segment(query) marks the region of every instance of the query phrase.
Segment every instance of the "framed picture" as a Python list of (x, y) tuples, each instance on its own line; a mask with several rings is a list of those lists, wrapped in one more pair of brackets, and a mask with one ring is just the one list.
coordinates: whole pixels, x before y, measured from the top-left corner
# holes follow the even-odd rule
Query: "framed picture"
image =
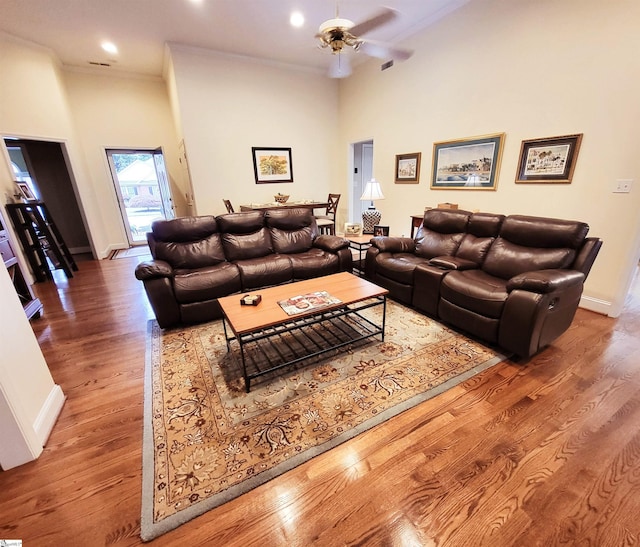
[(527, 140), (522, 141), (519, 164), (515, 182), (520, 183), (571, 183), (583, 134), (576, 134), (555, 137)]
[(16, 182), (16, 186), (18, 190), (20, 196), (24, 199), (28, 201), (34, 201), (37, 199), (29, 186), (26, 182)]
[(400, 183), (419, 184), (420, 170), (421, 153), (404, 154), (396, 155), (395, 183)]
[(265, 183), (272, 183), (293, 182), (291, 148), (266, 148), (252, 147), (254, 170), (256, 184)]
[(362, 235), (362, 224), (356, 223), (345, 223), (345, 225), (344, 232), (345, 230), (345, 235), (350, 236), (358, 236)]
[(496, 190), (505, 134), (500, 133), (469, 138), (434, 143), (433, 156), (433, 168), (431, 182), (431, 189), (455, 189)]
[(389, 236), (389, 226), (375, 225), (373, 231), (374, 238), (376, 236)]

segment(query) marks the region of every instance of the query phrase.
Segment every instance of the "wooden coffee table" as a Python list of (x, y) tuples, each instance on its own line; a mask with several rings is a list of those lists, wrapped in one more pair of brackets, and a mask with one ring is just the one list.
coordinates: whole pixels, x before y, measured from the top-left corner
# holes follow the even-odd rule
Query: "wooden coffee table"
[[(232, 351), (232, 342), (236, 341), (239, 346), (246, 392), (249, 392), (251, 380), (268, 373), (379, 334), (383, 342), (386, 314), (386, 300), (387, 290), (347, 272), (316, 278), (256, 291), (250, 294), (261, 294), (262, 301), (256, 306), (245, 306), (240, 303), (241, 295), (223, 297), (218, 300), (224, 314), (223, 323), (228, 352)], [(284, 311), (279, 302), (296, 296), (319, 292), (324, 291), (341, 302), (291, 315)], [(363, 310), (382, 305), (382, 320), (379, 324), (362, 315)], [(328, 333), (318, 343), (318, 336), (311, 336), (311, 329)]]

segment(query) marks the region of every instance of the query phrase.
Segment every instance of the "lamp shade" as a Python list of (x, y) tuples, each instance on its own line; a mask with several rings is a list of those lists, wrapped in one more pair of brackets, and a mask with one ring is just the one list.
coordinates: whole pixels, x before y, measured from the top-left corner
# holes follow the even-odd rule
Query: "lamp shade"
[(360, 200), (365, 201), (371, 201), (370, 207), (366, 210), (362, 212), (363, 226), (363, 233), (368, 234), (374, 232), (374, 226), (380, 223), (381, 217), (381, 213), (376, 210), (373, 202), (377, 200), (385, 199), (379, 183), (373, 177), (366, 185)]
[(364, 190), (360, 200), (365, 201), (374, 201), (378, 200), (385, 199), (379, 183), (374, 178), (367, 182)]
[(466, 180), (465, 186), (469, 187), (470, 186), (481, 186), (482, 182), (479, 175), (473, 173), (468, 176), (467, 182)]

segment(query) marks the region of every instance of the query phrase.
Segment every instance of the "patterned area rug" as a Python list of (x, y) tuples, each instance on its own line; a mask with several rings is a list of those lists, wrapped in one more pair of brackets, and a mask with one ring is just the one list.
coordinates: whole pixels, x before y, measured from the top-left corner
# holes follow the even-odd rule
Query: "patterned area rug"
[[(301, 366), (286, 368), (252, 381), (250, 394), (245, 393), (240, 363), (235, 353), (228, 354), (221, 321), (193, 327), (162, 331), (154, 320), (149, 322), (145, 392), (144, 448), (143, 453), (142, 539), (148, 541), (211, 509), (232, 499), (415, 405), (444, 391), (499, 362), (505, 357), (448, 329), (424, 316), (389, 300), (384, 343), (378, 337), (323, 356)], [(380, 322), (381, 309), (366, 310), (371, 320)], [(319, 329), (312, 336), (324, 336), (327, 332)]]

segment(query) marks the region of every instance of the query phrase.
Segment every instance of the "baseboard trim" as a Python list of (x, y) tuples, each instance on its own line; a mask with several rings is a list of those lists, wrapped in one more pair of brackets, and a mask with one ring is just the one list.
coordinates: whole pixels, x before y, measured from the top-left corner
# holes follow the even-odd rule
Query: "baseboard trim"
[(49, 436), (65, 403), (66, 398), (60, 386), (55, 384), (42, 407), (33, 425), (34, 430), (43, 447), (45, 445)]
[(605, 315), (612, 316), (613, 310), (613, 304), (610, 302), (587, 296), (583, 295), (580, 300), (579, 307)]
[(125, 249), (129, 247), (128, 246), (124, 246), (121, 244), (109, 244), (106, 249), (101, 252), (99, 258), (102, 259), (106, 259), (110, 257), (114, 251), (121, 249)]
[(92, 251), (91, 247), (87, 246), (84, 246), (80, 247), (69, 247), (69, 251), (71, 255), (77, 254), (81, 254), (92, 253)]

